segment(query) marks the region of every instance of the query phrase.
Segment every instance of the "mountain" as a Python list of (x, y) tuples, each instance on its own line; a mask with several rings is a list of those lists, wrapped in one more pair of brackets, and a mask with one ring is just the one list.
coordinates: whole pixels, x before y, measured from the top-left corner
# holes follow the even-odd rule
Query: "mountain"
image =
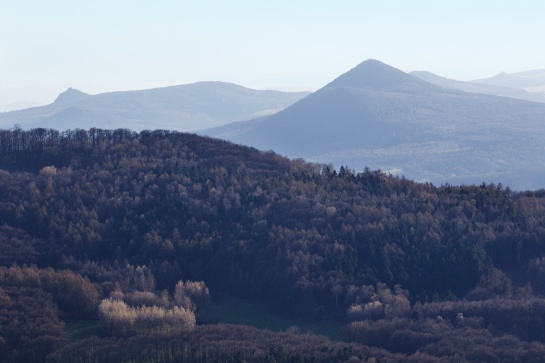
[(502, 183), (516, 189), (533, 189), (545, 187), (543, 176), (545, 172), (545, 105), (502, 97), (456, 91), (436, 86), (375, 60), (367, 60), (321, 89), (275, 115), (207, 130), (202, 133), (265, 150), (272, 150), (291, 157), (301, 157), (311, 161), (346, 165), (357, 170), (367, 167), (395, 172), (415, 180), (441, 183), (472, 184), (484, 182)]
[[(439, 87), (434, 86), (376, 61), (372, 60), (363, 63), (349, 72), (339, 77), (321, 89), (276, 115), (255, 120), (249, 123), (243, 122), (218, 128), (208, 134), (221, 137), (225, 131), (234, 133), (227, 139), (264, 149), (270, 149), (295, 157), (304, 155), (334, 152), (348, 145), (362, 145), (377, 146), (394, 144), (420, 131), (415, 130), (402, 134), (396, 124), (394, 110), (388, 110), (390, 97), (415, 92), (421, 96), (430, 95), (440, 91)], [(383, 116), (380, 122), (376, 122), (379, 115)], [(395, 125), (398, 131), (390, 132)]]
[(514, 73), (507, 73), (503, 72), (492, 77), (472, 81), (478, 83), (503, 87), (518, 88), (523, 89), (529, 92), (541, 93), (545, 93), (545, 69), (536, 70)]
[(28, 108), (42, 106), (42, 104), (36, 102), (28, 101), (19, 101), (8, 104), (2, 105), (0, 107), (0, 113), (2, 112), (6, 112), (20, 110)]
[(481, 83), (467, 82), (455, 80), (439, 76), (427, 71), (414, 71), (409, 74), (424, 81), (444, 88), (460, 90), (461, 91), (475, 93), (479, 93), (498, 96), (507, 97), (537, 102), (545, 102), (545, 94), (540, 94), (528, 92), (523, 89), (503, 87)]
[(61, 93), (54, 102), (55, 104), (60, 105), (69, 105), (85, 99), (89, 99), (90, 95), (73, 88), (68, 88), (65, 92)]
[(254, 90), (233, 84), (218, 82), (201, 82), (193, 84), (135, 91), (114, 92), (92, 95), (71, 88), (60, 94), (54, 103), (46, 106), (0, 114), (0, 127), (9, 128), (17, 124), (26, 129), (39, 127), (65, 129), (97, 127), (102, 128), (128, 128), (133, 130), (152, 129), (166, 129), (188, 131), (193, 131), (237, 121), (274, 113), (290, 105), (308, 94), (304, 92), (288, 92)]

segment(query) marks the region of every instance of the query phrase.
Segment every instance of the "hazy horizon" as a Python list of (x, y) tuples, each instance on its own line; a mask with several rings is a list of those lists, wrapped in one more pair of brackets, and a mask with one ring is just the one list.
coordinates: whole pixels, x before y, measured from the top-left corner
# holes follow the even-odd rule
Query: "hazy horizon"
[(545, 50), (538, 46), (545, 36), (542, 15), (545, 11), (545, 3), (534, 1), (447, 1), (439, 3), (429, 0), (409, 3), (397, 0), (388, 1), (298, 2), (277, 1), (253, 2), (237, 0), (221, 5), (209, 0), (189, 3), (166, 0), (152, 3), (123, 0), (114, 2), (98, 1), (81, 4), (65, 0), (40, 1), (26, 0), (3, 3), (0, 8), (0, 106), (20, 101), (48, 103), (70, 86), (90, 94), (205, 81), (225, 81), (256, 89), (299, 90), (316, 90), (366, 59), (374, 58), (404, 71), (425, 70), (452, 79), (469, 80), (492, 76), (501, 72), (510, 73), (545, 68)]
[[(84, 82), (75, 87), (69, 82), (53, 84), (33, 85), (0, 88), (0, 99), (10, 100), (9, 103), (0, 104), (0, 112), (6, 112), (20, 110), (33, 107), (44, 106), (53, 103), (58, 96), (70, 88), (76, 89), (90, 95), (114, 92), (133, 91), (192, 84), (194, 83), (212, 81), (232, 83), (248, 88), (258, 90), (273, 90), (287, 92), (314, 92), (326, 85), (329, 81), (318, 87), (299, 86), (261, 87), (254, 87), (238, 83), (226, 81), (209, 80), (205, 80), (171, 82), (163, 81), (111, 83), (100, 83)], [(521, 74), (536, 70), (528, 70), (524, 71), (510, 73), (502, 72), (482, 78), (483, 79), (496, 76), (503, 74)], [(442, 77), (444, 76), (425, 70), (418, 71)], [(34, 95), (33, 100), (26, 97), (28, 94)], [(467, 80), (461, 82), (474, 82), (477, 80)], [(462, 81), (458, 79), (447, 78), (456, 81)], [(540, 90), (535, 92), (545, 93)], [(410, 73), (413, 71), (408, 71), (405, 73)]]

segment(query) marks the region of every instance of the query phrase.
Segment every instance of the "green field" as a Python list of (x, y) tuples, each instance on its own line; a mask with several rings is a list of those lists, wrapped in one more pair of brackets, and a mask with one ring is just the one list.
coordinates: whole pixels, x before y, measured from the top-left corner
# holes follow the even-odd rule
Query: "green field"
[[(329, 339), (337, 341), (342, 340), (342, 330), (344, 323), (337, 320), (315, 321), (300, 319), (290, 319), (271, 310), (261, 304), (243, 299), (223, 296), (215, 299), (213, 303), (206, 309), (205, 313), (198, 317), (198, 324), (212, 324), (225, 323), (247, 325), (262, 329), (267, 329), (273, 331), (282, 331), (291, 330), (298, 333), (310, 333), (327, 336)], [(93, 335), (102, 336), (102, 330), (98, 321), (67, 321), (65, 324), (65, 331), (68, 339), (72, 341), (89, 337)]]
[(342, 340), (342, 333), (341, 331), (345, 324), (337, 320), (329, 320), (320, 322), (301, 319), (290, 319), (271, 310), (261, 304), (247, 300), (231, 297), (223, 296), (215, 299), (203, 315), (199, 317), (199, 322), (204, 324), (225, 323), (241, 324), (274, 331), (285, 331), (291, 329), (300, 333), (311, 333), (326, 336), (332, 340)]
[(99, 321), (66, 321), (65, 324), (65, 332), (69, 340), (74, 341), (74, 340), (83, 339), (95, 335), (100, 337), (102, 334), (102, 332)]

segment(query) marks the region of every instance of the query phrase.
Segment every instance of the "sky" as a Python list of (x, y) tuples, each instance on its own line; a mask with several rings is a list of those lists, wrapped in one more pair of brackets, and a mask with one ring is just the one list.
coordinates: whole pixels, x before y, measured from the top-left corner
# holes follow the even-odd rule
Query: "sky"
[(334, 1), (236, 0), (224, 1), (202, 0), (93, 0), (0, 0), (0, 106), (22, 101), (46, 104), (53, 102), (59, 93), (70, 87), (92, 94), (119, 90), (140, 89), (202, 81), (225, 81), (256, 89), (315, 90), (367, 59), (374, 58), (404, 71), (424, 70), (453, 79), (468, 80), (489, 77), (501, 72), (510, 73), (545, 68), (545, 0), (488, 1), (444, 0), (340, 0)]

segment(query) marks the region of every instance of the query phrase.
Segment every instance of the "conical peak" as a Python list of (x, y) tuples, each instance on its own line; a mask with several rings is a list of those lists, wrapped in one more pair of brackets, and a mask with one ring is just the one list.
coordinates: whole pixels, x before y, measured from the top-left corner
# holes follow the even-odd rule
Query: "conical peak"
[(69, 87), (66, 91), (61, 93), (54, 102), (55, 103), (67, 103), (75, 101), (85, 97), (90, 96), (89, 95), (76, 89)]
[(392, 91), (398, 91), (409, 90), (413, 87), (420, 89), (430, 87), (435, 87), (420, 80), (415, 77), (393, 67), (374, 59), (370, 59), (361, 63), (349, 71), (340, 76), (325, 87), (345, 87)]

